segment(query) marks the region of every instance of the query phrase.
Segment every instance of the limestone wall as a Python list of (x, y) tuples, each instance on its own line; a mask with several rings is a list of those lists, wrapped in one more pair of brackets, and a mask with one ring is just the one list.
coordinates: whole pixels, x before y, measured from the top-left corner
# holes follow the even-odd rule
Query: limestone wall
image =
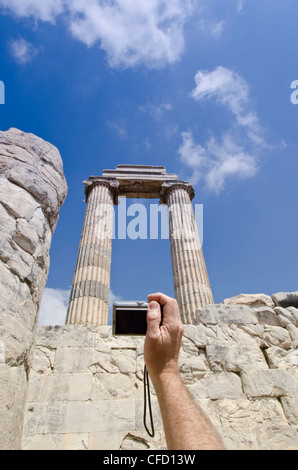
[(39, 306), (47, 278), (49, 266), (49, 251), (52, 237), (58, 218), (59, 210), (66, 196), (67, 189), (63, 171), (62, 161), (58, 150), (50, 144), (31, 134), (26, 134), (16, 129), (11, 129), (6, 132), (0, 132), (0, 417), (0, 449), (18, 449), (20, 444), (27, 388), (27, 381), (30, 368), (31, 351)]
[[(298, 449), (298, 350), (298, 309), (282, 302), (287, 295), (279, 294), (274, 301), (268, 296), (245, 296), (228, 300), (219, 305), (209, 306), (197, 312), (198, 325), (186, 325), (180, 357), (180, 370), (183, 380), (196, 401), (208, 415), (221, 434), (227, 449)], [(143, 425), (143, 338), (112, 337), (111, 327), (74, 326), (38, 327), (37, 331), (35, 352), (30, 376), (28, 396), (23, 435), (23, 449), (145, 449), (166, 449), (158, 405), (153, 395), (153, 405), (156, 435), (153, 440), (147, 435)]]

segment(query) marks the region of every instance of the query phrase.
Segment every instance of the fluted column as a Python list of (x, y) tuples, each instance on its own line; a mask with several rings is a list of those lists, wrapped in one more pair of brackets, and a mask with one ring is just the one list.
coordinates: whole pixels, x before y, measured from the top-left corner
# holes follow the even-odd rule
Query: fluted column
[(180, 308), (182, 320), (184, 324), (193, 324), (195, 321), (195, 315), (196, 309), (214, 303), (208, 275), (197, 227), (191, 200), (194, 196), (194, 190), (191, 184), (183, 182), (175, 182), (171, 183), (164, 183), (162, 194), (162, 201), (168, 205), (169, 213), (169, 226), (171, 249), (172, 266), (175, 292), (175, 296)]
[(102, 178), (94, 180), (90, 179), (85, 182), (87, 207), (84, 221), (76, 266), (75, 270), (67, 315), (66, 324), (84, 324), (107, 325), (108, 321), (108, 310), (110, 283), (111, 255), (112, 245), (113, 217), (113, 209), (115, 197), (115, 192), (118, 186), (118, 182), (109, 182)]

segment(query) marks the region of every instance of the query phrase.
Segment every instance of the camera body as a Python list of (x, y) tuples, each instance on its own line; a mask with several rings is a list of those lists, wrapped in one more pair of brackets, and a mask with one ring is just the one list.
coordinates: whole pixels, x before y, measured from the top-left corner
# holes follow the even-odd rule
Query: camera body
[(144, 301), (122, 301), (124, 302), (118, 301), (113, 303), (113, 318), (112, 329), (113, 335), (136, 336), (142, 336), (146, 335), (147, 327), (147, 310), (149, 303)]

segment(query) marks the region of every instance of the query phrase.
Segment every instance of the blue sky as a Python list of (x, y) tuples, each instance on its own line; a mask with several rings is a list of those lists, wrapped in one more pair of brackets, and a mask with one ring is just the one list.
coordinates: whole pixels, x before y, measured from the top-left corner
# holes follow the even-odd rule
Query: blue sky
[[(193, 182), (196, 192), (195, 203), (204, 205), (204, 237), (203, 248), (215, 302), (242, 293), (297, 291), (298, 265), (297, 234), (298, 106), (291, 102), (291, 83), (298, 79), (297, 55), (298, 39), (298, 4), (293, 0), (276, 1), (236, 0), (142, 0), (136, 3), (129, 0), (0, 0), (0, 79), (5, 85), (5, 105), (0, 105), (0, 129), (5, 130), (14, 127), (33, 133), (57, 146), (62, 157), (69, 190), (52, 243), (50, 272), (39, 323), (63, 323), (67, 301), (73, 275), (85, 209), (82, 181), (92, 175), (100, 175), (103, 169), (114, 168), (120, 163), (162, 165), (181, 178)], [(169, 240), (113, 240), (111, 281), (112, 299), (138, 300), (157, 290), (174, 296)]]

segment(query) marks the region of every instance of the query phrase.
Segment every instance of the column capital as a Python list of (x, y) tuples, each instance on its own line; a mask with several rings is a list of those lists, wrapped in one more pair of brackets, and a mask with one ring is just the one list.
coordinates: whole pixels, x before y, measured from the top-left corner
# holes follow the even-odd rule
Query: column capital
[(101, 185), (107, 186), (110, 190), (111, 189), (113, 193), (114, 205), (118, 205), (119, 183), (116, 179), (112, 178), (97, 177), (91, 176), (91, 177), (84, 181), (83, 182), (83, 183), (85, 187), (86, 203), (91, 190), (96, 186)]
[(192, 184), (191, 183), (180, 180), (176, 181), (169, 181), (165, 182), (162, 184), (162, 188), (160, 194), (160, 203), (163, 204), (167, 204), (167, 199), (170, 192), (177, 189), (184, 189), (188, 194), (191, 200), (194, 198), (195, 194), (194, 188)]

